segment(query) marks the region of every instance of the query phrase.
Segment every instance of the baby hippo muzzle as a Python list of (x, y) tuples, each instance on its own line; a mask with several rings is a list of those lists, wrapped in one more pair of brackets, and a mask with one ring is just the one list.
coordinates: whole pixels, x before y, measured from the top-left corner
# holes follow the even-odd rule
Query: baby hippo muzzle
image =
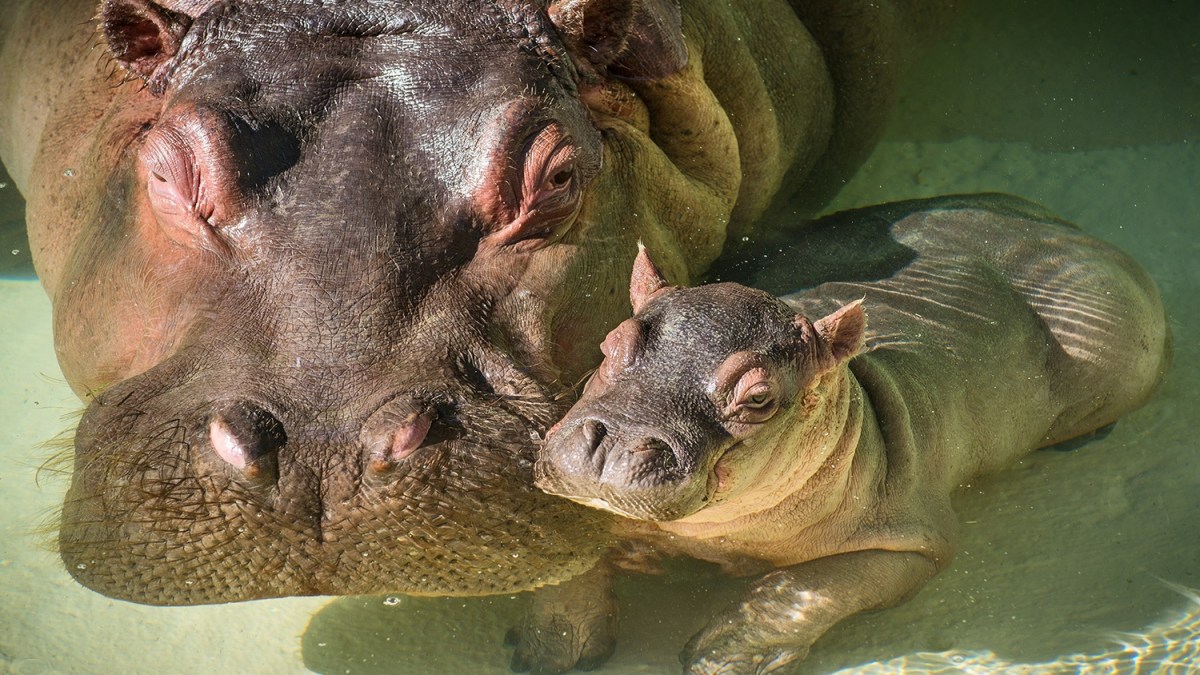
[(710, 497), (715, 485), (695, 457), (682, 450), (683, 444), (666, 439), (660, 431), (630, 427), (607, 416), (584, 414), (570, 415), (548, 433), (545, 446), (534, 468), (535, 485), (546, 492), (637, 519), (672, 520), (685, 516), (701, 507)]

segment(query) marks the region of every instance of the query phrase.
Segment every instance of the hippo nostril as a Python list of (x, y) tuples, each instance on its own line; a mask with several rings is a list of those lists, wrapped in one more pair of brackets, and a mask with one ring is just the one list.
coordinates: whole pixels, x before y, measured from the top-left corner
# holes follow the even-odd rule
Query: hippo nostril
[(680, 465), (678, 457), (670, 445), (661, 439), (648, 438), (641, 441), (631, 449), (631, 453), (636, 457), (646, 466), (652, 467), (659, 471), (671, 472), (677, 470)]
[(430, 411), (412, 412), (398, 422), (389, 439), (380, 444), (372, 451), (368, 467), (376, 474), (386, 473), (395, 467), (397, 463), (407, 458), (425, 443), (434, 419), (434, 414)]
[(592, 419), (587, 419), (581, 426), (581, 431), (587, 450), (589, 457), (593, 454), (600, 445), (607, 434), (607, 429), (603, 423), (598, 420)]
[(273, 477), (276, 472), (278, 450), (286, 443), (287, 438), (282, 425), (271, 413), (252, 403), (238, 400), (225, 406), (212, 415), (208, 427), (210, 441), (215, 452), (225, 462), (242, 471), (249, 478)]
[(585, 461), (590, 464), (592, 470), (598, 474), (603, 471), (606, 462), (607, 452), (601, 449), (605, 445), (604, 441), (608, 434), (608, 429), (601, 421), (594, 419), (586, 419), (581, 425), (579, 431), (581, 442), (578, 447), (582, 450), (582, 455)]
[(368, 474), (380, 477), (386, 476), (404, 462), (422, 453), (417, 453), (420, 449), (440, 443), (454, 437), (457, 423), (452, 404), (445, 397), (404, 393), (398, 395), (384, 403), (364, 423), (359, 437), (363, 447), (363, 468)]

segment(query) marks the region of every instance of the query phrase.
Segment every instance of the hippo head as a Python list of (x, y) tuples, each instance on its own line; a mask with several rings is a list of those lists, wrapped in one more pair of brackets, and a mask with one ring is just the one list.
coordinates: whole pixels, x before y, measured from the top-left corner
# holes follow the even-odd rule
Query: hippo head
[[(644, 189), (646, 162), (656, 161), (640, 105), (623, 81), (667, 76), (686, 61), (677, 15), (667, 3), (607, 0), (537, 3), (428, 0), (300, 2), (106, 0), (99, 15), (103, 36), (134, 90), (104, 121), (112, 132), (93, 154), (117, 156), (115, 173), (92, 189), (93, 222), (70, 247), (42, 255), (42, 275), (55, 303), (56, 346), (68, 380), (90, 403), (77, 432), (75, 470), (62, 517), (59, 548), (68, 568), (81, 583), (108, 595), (148, 603), (187, 604), (288, 595), (382, 592), (464, 594), (512, 592), (567, 578), (590, 566), (605, 542), (603, 517), (532, 488), (532, 468), (538, 435), (563, 412), (557, 401), (594, 362), (594, 343), (628, 311), (619, 288), (635, 237), (662, 240), (663, 219)], [(685, 270), (684, 249), (663, 247), (672, 267)], [(61, 198), (84, 204), (90, 196), (67, 192)]]
[[(861, 348), (866, 319), (859, 300), (814, 323), (769, 294), (730, 282), (691, 288), (669, 287), (643, 250), (636, 261), (630, 290), (636, 315), (617, 326), (603, 342), (604, 361), (589, 381), (582, 397), (549, 433), (535, 466), (536, 484), (545, 491), (630, 518), (661, 522), (681, 519), (722, 501), (733, 500), (769, 482), (770, 461), (782, 431), (805, 423), (821, 390), (820, 384)], [(801, 450), (779, 453), (789, 458)]]

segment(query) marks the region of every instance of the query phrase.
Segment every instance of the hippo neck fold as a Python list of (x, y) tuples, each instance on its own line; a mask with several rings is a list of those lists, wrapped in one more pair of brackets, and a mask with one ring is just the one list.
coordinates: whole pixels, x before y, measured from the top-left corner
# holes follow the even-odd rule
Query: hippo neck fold
[[(827, 373), (796, 399), (786, 414), (772, 421), (766, 434), (742, 442), (760, 445), (751, 454), (764, 459), (757, 467), (749, 467), (744, 476), (734, 478), (734, 485), (725, 496), (718, 492), (717, 503), (683, 519), (661, 524), (662, 529), (686, 536), (710, 537), (743, 530), (745, 519), (777, 518), (767, 512), (786, 513), (787, 522), (816, 523), (833, 511), (842, 500), (836, 497), (844, 494), (863, 424), (863, 389), (844, 364)], [(728, 452), (739, 452), (737, 445)]]

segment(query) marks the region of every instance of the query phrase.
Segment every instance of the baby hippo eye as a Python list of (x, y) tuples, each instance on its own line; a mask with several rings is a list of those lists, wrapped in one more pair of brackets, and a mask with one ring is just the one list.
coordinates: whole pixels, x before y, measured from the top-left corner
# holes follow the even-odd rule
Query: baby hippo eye
[(759, 367), (748, 370), (739, 380), (734, 389), (729, 417), (730, 421), (746, 424), (758, 424), (769, 420), (778, 410), (777, 384), (767, 369)]
[(763, 409), (773, 402), (773, 397), (769, 389), (765, 387), (760, 390), (748, 394), (742, 402), (743, 407), (755, 409)]

